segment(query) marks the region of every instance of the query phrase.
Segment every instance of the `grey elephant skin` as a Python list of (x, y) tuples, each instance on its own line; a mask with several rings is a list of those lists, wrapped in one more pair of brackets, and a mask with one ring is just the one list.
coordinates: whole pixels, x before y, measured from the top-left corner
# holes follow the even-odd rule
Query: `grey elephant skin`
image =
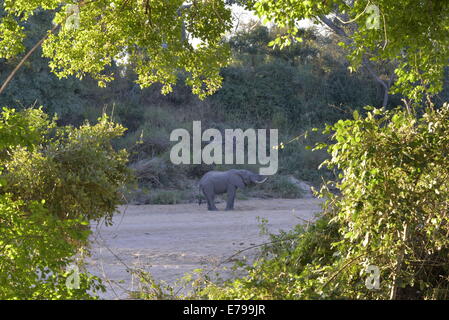
[[(233, 210), (236, 192), (237, 189), (241, 189), (250, 184), (255, 183), (261, 183), (265, 182), (267, 178), (261, 175), (252, 172), (248, 170), (242, 170), (233, 169), (226, 171), (211, 171), (206, 173), (199, 181), (199, 188), (206, 198), (208, 206), (208, 210), (214, 211), (218, 210), (215, 205), (214, 199), (217, 194), (222, 194), (227, 193), (227, 203), (226, 210)], [(201, 204), (201, 199), (198, 203)]]

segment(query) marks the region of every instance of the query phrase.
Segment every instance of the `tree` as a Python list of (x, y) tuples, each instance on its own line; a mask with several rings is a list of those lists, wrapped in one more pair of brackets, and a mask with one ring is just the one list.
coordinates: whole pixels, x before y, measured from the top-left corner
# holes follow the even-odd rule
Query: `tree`
[[(227, 63), (229, 56), (229, 50), (221, 41), (221, 37), (231, 26), (231, 16), (230, 11), (221, 0), (197, 1), (185, 6), (182, 0), (170, 1), (129, 0), (113, 1), (68, 1), (44, 0), (24, 1), (15, 0), (2, 2), (6, 13), (0, 23), (0, 57), (9, 59), (23, 52), (23, 41), (26, 37), (23, 25), (36, 11), (45, 10), (54, 13), (54, 26), (35, 46), (43, 45), (43, 54), (50, 59), (50, 68), (60, 78), (72, 75), (82, 78), (87, 74), (91, 75), (103, 86), (115, 76), (106, 70), (114, 59), (126, 59), (133, 65), (138, 76), (137, 82), (144, 88), (158, 81), (163, 84), (162, 92), (167, 93), (171, 91), (180, 71), (185, 70), (188, 75), (185, 80), (195, 94), (203, 97), (216, 91), (221, 83), (219, 69)], [(194, 46), (188, 38), (197, 40), (198, 44)], [(37, 48), (32, 48), (29, 53), (33, 51)]]
[(79, 281), (75, 281), (74, 286), (68, 286), (67, 282), (73, 274), (67, 268), (82, 262), (81, 248), (87, 245), (90, 232), (88, 225), (91, 219), (99, 220), (105, 218), (108, 223), (117, 206), (121, 202), (120, 189), (129, 177), (125, 151), (113, 151), (110, 142), (113, 138), (121, 135), (124, 131), (123, 127), (113, 124), (104, 117), (94, 127), (87, 124), (79, 128), (67, 127), (59, 127), (39, 109), (29, 109), (18, 112), (12, 109), (4, 108), (0, 116), (0, 299), (82, 299), (89, 298), (103, 288), (100, 280), (85, 272), (76, 273)]
[[(423, 116), (419, 118), (403, 110), (390, 110), (372, 109), (365, 118), (360, 118), (356, 112), (353, 120), (339, 121), (327, 129), (335, 143), (329, 146), (328, 151), (333, 157), (323, 164), (340, 170), (340, 179), (336, 183), (342, 194), (340, 198), (327, 193), (335, 206), (329, 206), (330, 210), (334, 210), (333, 221), (338, 222), (343, 239), (334, 245), (344, 257), (333, 271), (340, 269), (342, 278), (356, 287), (357, 273), (361, 275), (369, 264), (379, 266), (384, 284), (378, 296), (386, 298), (447, 298), (449, 283), (447, 279), (447, 264), (449, 245), (447, 237), (448, 232), (447, 199), (449, 169), (445, 156), (448, 152), (448, 132), (449, 106), (446, 102), (439, 110), (429, 108)], [(338, 291), (335, 280), (328, 289)]]
[(400, 92), (415, 101), (420, 101), (424, 95), (430, 96), (442, 90), (444, 68), (447, 64), (449, 57), (449, 2), (443, 1), (425, 0), (421, 1), (407, 0), (394, 1), (384, 0), (364, 0), (360, 1), (346, 0), (317, 1), (301, 0), (293, 1), (287, 0), (250, 0), (246, 2), (247, 8), (254, 10), (260, 15), (282, 27), (288, 27), (288, 33), (279, 37), (275, 43), (279, 45), (290, 44), (292, 35), (294, 38), (298, 30), (295, 22), (306, 18), (325, 25), (343, 38), (342, 45), (349, 49), (348, 57), (354, 69), (362, 65), (371, 71), (376, 80), (384, 86), (387, 91), (393, 80), (392, 76), (384, 80), (376, 74), (371, 65), (371, 61), (382, 61), (394, 64), (396, 81), (391, 92)]
[[(101, 113), (99, 105), (104, 105), (99, 93), (104, 88), (97, 88), (94, 80), (88, 77), (81, 81), (73, 76), (63, 79), (59, 79), (50, 71), (48, 59), (41, 56), (42, 51), (39, 47), (26, 61), (0, 96), (0, 106), (13, 106), (18, 109), (23, 109), (33, 105), (38, 106), (42, 105), (47, 114), (58, 114), (58, 124), (82, 125), (87, 115), (91, 115), (88, 120), (96, 120)], [(28, 35), (23, 45), (27, 51), (33, 47), (52, 26), (52, 13), (42, 11), (35, 14), (26, 21), (24, 32)], [(4, 83), (7, 77), (20, 61), (20, 57), (15, 57), (8, 60), (0, 59), (0, 83)], [(5, 12), (0, 7), (0, 16)]]
[[(257, 22), (251, 21), (248, 23), (243, 25), (240, 30), (229, 39), (229, 43), (233, 51), (241, 55), (246, 54), (252, 56), (267, 56), (275, 58), (280, 58), (288, 62), (293, 66), (303, 62), (316, 56), (319, 51), (313, 47), (312, 42), (317, 40), (316, 30), (312, 28), (308, 29), (301, 29), (298, 31), (302, 37), (302, 41), (300, 42), (296, 41), (287, 47), (282, 49), (275, 47), (270, 47), (269, 44), (276, 39), (276, 35), (283, 33), (283, 30), (275, 27), (270, 28), (261, 25)], [(255, 62), (252, 58), (252, 66), (255, 67)]]

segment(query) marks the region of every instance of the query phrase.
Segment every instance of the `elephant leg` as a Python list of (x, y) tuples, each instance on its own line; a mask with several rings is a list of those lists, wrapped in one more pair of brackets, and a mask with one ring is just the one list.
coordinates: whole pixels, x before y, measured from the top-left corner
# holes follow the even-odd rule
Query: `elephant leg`
[(236, 192), (236, 187), (234, 186), (229, 186), (227, 190), (227, 197), (228, 195), (226, 210), (233, 210), (234, 208), (234, 204)]
[(206, 198), (208, 205), (208, 210), (212, 211), (216, 211), (218, 210), (215, 205), (215, 194), (212, 189), (208, 188), (204, 188), (203, 191), (204, 194)]

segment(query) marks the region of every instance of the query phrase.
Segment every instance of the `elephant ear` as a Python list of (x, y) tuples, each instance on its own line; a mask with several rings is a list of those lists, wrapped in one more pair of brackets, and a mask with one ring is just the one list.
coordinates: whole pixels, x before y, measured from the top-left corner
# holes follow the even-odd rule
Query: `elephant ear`
[(239, 173), (235, 172), (236, 173), (232, 173), (230, 179), (230, 183), (238, 188), (244, 188), (246, 185), (244, 181), (244, 179)]

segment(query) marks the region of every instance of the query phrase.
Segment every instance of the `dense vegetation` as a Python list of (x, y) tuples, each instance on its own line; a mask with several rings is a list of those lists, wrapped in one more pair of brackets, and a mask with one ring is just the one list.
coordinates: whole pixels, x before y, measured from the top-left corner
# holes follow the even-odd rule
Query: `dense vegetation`
[[(280, 157), (280, 175), (290, 175), (318, 186), (322, 182), (321, 175), (330, 176), (328, 170), (316, 170), (326, 156), (325, 152), (312, 152), (304, 147), (322, 139), (320, 135), (311, 133), (306, 140), (302, 134), (314, 127), (320, 127), (351, 115), (353, 110), (361, 110), (364, 105), (380, 106), (382, 99), (382, 89), (367, 72), (349, 73), (344, 51), (337, 44), (337, 39), (322, 36), (316, 29), (302, 30), (304, 41), (283, 50), (270, 48), (267, 44), (274, 39), (279, 30), (258, 25), (253, 21), (244, 26), (227, 41), (232, 51), (232, 64), (220, 72), (224, 83), (215, 95), (202, 100), (193, 95), (188, 87), (180, 83), (173, 92), (165, 96), (160, 93), (160, 86), (156, 85), (142, 90), (133, 82), (138, 78), (128, 64), (114, 64), (107, 69), (118, 76), (105, 88), (98, 87), (93, 79), (87, 77), (80, 81), (74, 77), (59, 79), (50, 72), (47, 59), (35, 53), (20, 71), (0, 98), (0, 104), (22, 108), (33, 105), (42, 105), (49, 114), (57, 113), (59, 124), (81, 125), (86, 118), (93, 123), (104, 111), (108, 113), (112, 119), (127, 128), (124, 137), (115, 142), (116, 147), (130, 150), (131, 162), (157, 157), (140, 173), (138, 190), (129, 195), (130, 200), (142, 203), (191, 201), (197, 195), (187, 190), (191, 187), (190, 179), (197, 179), (212, 166), (203, 165), (173, 166), (169, 160), (170, 143), (169, 136), (172, 129), (185, 127), (190, 130), (193, 120), (201, 119), (203, 128), (279, 128), (281, 142), (287, 142), (299, 136), (297, 140), (285, 145)], [(27, 26), (32, 32), (27, 47), (31, 47), (52, 25), (49, 14), (42, 12), (31, 17)], [(292, 186), (287, 182), (276, 192), (259, 189), (259, 195), (276, 197)], [(16, 62), (3, 62), (3, 70), (10, 71)], [(399, 97), (392, 97), (389, 105), (400, 103)], [(1, 80), (8, 76), (6, 72), (1, 74)], [(280, 182), (287, 181), (281, 177)]]
[[(273, 196), (299, 196), (291, 190), (287, 174), (318, 186), (325, 179), (319, 195), (328, 199), (322, 215), (314, 225), (275, 235), (256, 264), (246, 266), (247, 276), (222, 283), (206, 282), (198, 286), (194, 297), (243, 299), (386, 298), (448, 298), (448, 260), (447, 219), (448, 193), (447, 140), (449, 123), (447, 69), (449, 55), (448, 4), (442, 1), (302, 1), (238, 1), (277, 24), (270, 28), (250, 23), (224, 39), (223, 33), (230, 30), (230, 12), (222, 0), (202, 1), (184, 7), (182, 1), (115, 1), (82, 2), (74, 7), (79, 13), (76, 28), (66, 23), (68, 4), (56, 0), (2, 1), (0, 32), (0, 81), (4, 82), (16, 65), (23, 65), (7, 87), (0, 89), (0, 105), (5, 107), (0, 117), (0, 298), (86, 298), (102, 288), (100, 280), (82, 271), (76, 291), (64, 285), (69, 276), (68, 267), (82, 256), (88, 241), (90, 219), (110, 218), (123, 197), (120, 192), (130, 179), (127, 165), (138, 173), (138, 190), (125, 196), (143, 202), (172, 203), (191, 200), (190, 183), (212, 166), (173, 166), (168, 160), (170, 131), (175, 128), (190, 128), (193, 120), (201, 119), (204, 127), (223, 128), (280, 128), (280, 169), (270, 190), (261, 190)], [(380, 270), (381, 288), (370, 290), (365, 281), (369, 265)], [(327, 34), (317, 28), (299, 29), (294, 21), (307, 17), (329, 28)], [(48, 38), (28, 60), (22, 60), (23, 52), (32, 48), (46, 33)], [(202, 41), (197, 49), (187, 40), (185, 31)], [(379, 15), (374, 17), (371, 5), (376, 5)], [(314, 153), (304, 146), (317, 144)], [(329, 185), (339, 192), (329, 192)]]
[[(445, 104), (440, 110), (428, 109), (419, 120), (402, 110), (386, 111), (372, 108), (364, 119), (356, 114), (353, 120), (339, 120), (335, 125), (327, 127), (327, 131), (333, 131), (335, 143), (328, 147), (332, 157), (324, 164), (341, 169), (340, 179), (336, 184), (342, 195), (331, 194), (324, 185), (321, 194), (329, 199), (322, 216), (315, 224), (305, 229), (301, 224), (293, 231), (272, 236), (273, 243), (266, 246), (261, 257), (253, 266), (247, 266), (248, 276), (229, 282), (222, 286), (214, 284), (197, 289), (199, 296), (216, 299), (412, 299), (448, 299), (448, 255), (449, 251), (448, 228), (448, 178), (449, 170), (446, 157), (448, 145), (449, 104)], [(368, 266), (378, 267), (381, 285), (375, 290), (366, 285), (369, 275)]]
[[(89, 221), (105, 218), (108, 223), (121, 199), (119, 190), (130, 177), (126, 164), (126, 151), (113, 151), (110, 141), (123, 133), (123, 126), (112, 123), (105, 116), (94, 126), (86, 124), (78, 128), (56, 126), (55, 122), (39, 109), (28, 109), (18, 112), (11, 109), (4, 108), (0, 116), (0, 143), (1, 147), (0, 162), (1, 173), (0, 188), (0, 297), (4, 299), (85, 299), (103, 288), (100, 280), (83, 271), (73, 275), (73, 267), (82, 268), (82, 257), (89, 242), (88, 237), (90, 233)], [(77, 278), (73, 289), (65, 284), (72, 276)]]

